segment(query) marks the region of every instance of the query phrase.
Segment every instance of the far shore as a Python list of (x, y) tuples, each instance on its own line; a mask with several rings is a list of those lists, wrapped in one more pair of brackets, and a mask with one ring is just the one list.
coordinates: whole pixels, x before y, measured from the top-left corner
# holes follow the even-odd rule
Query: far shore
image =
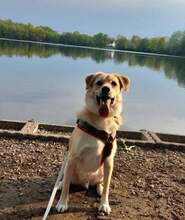
[(65, 44), (51, 43), (39, 41), (20, 40), (7, 38), (0, 38), (0, 40), (9, 41), (17, 42), (30, 43), (39, 44), (55, 46), (70, 47), (79, 48), (95, 50), (108, 51), (113, 52), (126, 53), (142, 55), (153, 56), (169, 57), (174, 58), (180, 58), (184, 59), (185, 57), (183, 56), (172, 55), (164, 54), (155, 53), (143, 52), (133, 51), (125, 50), (121, 50), (110, 48), (105, 48), (93, 47), (83, 46), (71, 45)]

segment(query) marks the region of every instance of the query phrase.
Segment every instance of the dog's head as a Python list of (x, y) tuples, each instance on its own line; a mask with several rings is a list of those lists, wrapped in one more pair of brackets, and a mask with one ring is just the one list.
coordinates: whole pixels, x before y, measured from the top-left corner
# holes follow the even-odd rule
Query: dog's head
[(109, 117), (117, 115), (121, 113), (122, 107), (122, 102), (121, 104), (122, 98), (122, 91), (128, 91), (129, 86), (130, 84), (130, 80), (125, 76), (117, 74), (112, 73), (112, 74), (108, 73), (98, 72), (99, 73), (92, 74), (86, 77), (86, 106), (88, 110), (94, 113), (103, 117)]

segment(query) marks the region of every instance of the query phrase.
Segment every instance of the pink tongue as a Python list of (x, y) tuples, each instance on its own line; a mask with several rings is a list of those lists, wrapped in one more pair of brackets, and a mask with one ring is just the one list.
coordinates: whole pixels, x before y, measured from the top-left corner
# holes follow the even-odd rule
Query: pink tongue
[(107, 102), (103, 102), (100, 104), (99, 113), (101, 117), (107, 117), (109, 115), (110, 109), (110, 100), (105, 101)]

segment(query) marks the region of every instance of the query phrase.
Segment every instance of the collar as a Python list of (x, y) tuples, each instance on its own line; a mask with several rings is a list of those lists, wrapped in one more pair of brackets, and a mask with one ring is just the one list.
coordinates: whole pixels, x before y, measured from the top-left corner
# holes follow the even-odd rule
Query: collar
[(116, 132), (112, 133), (109, 133), (103, 130), (100, 130), (94, 127), (88, 123), (80, 119), (78, 119), (77, 122), (77, 127), (79, 128), (90, 135), (95, 137), (100, 140), (106, 144), (107, 143), (113, 143), (113, 142), (116, 138)]

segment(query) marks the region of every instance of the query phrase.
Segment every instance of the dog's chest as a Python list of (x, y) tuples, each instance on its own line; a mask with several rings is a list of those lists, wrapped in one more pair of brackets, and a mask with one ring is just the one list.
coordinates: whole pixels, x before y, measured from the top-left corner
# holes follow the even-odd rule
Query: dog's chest
[(102, 155), (103, 144), (97, 145), (99, 146), (93, 145), (84, 147), (77, 157), (75, 169), (75, 173), (78, 178), (79, 183), (88, 183), (91, 185), (93, 185), (102, 180), (103, 174), (103, 170), (101, 165), (101, 161)]
[(79, 129), (75, 129), (75, 131), (72, 136), (71, 143), (71, 150), (73, 155), (75, 155), (76, 160), (78, 164), (82, 170), (89, 172), (93, 172), (97, 170), (100, 166), (102, 156), (102, 152), (104, 147), (104, 143), (98, 139), (84, 132)]
[(93, 136), (88, 134), (80, 129), (76, 128), (75, 129), (71, 138), (71, 154), (75, 156), (73, 157), (76, 158), (77, 168), (84, 171), (85, 172), (96, 172), (99, 167), (101, 166), (102, 152), (104, 147), (104, 143), (100, 140)]
[(70, 154), (73, 159), (75, 164), (74, 171), (74, 175), (77, 183), (85, 183), (89, 182), (91, 184), (97, 183), (101, 181), (103, 176), (103, 167), (101, 163), (102, 158), (102, 154), (105, 144), (101, 141), (95, 137), (84, 132), (77, 128), (76, 127), (72, 135), (70, 143)]
[(91, 146), (90, 144), (85, 146), (86, 147), (82, 148), (80, 152), (79, 151), (78, 160), (79, 162), (82, 167), (83, 170), (87, 172), (95, 172), (100, 166), (101, 165), (102, 153), (104, 146), (104, 144), (102, 143), (91, 143)]

